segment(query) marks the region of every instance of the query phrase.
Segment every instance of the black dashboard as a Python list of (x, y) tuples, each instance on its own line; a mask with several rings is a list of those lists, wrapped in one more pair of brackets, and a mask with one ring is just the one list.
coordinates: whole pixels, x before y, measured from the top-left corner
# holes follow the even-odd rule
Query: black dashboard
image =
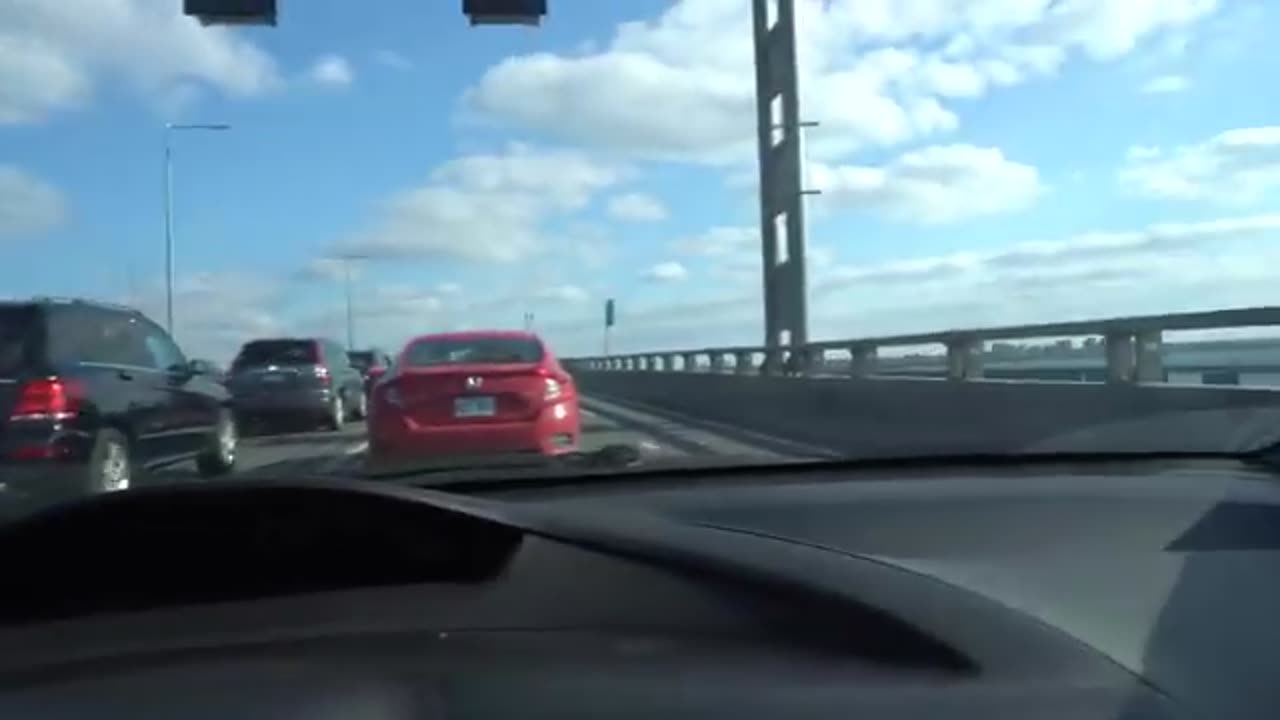
[(1269, 475), (1235, 463), (1130, 463), (858, 471), (831, 467), (660, 474), (554, 488), (494, 490), (470, 497), (367, 482), (237, 482), (134, 490), (55, 509), (0, 529), (0, 564), (7, 576), (0, 598), (0, 717), (243, 718), (619, 717), (1280, 718), (1275, 608), (1280, 607), (1280, 485)]

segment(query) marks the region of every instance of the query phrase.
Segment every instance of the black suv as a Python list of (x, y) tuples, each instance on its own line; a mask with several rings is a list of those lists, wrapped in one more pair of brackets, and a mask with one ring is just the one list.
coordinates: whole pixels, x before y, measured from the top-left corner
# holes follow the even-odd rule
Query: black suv
[(136, 483), (144, 470), (194, 458), (202, 475), (213, 476), (231, 472), (236, 459), (237, 435), (228, 392), (208, 375), (208, 362), (188, 360), (167, 333), (135, 309), (83, 300), (38, 299), (0, 303), (0, 496), (54, 501), (90, 493), (124, 489)]
[(345, 348), (334, 341), (321, 338), (275, 338), (254, 340), (243, 345), (231, 366), (226, 383), (234, 399), (234, 405), (242, 423), (255, 423), (269, 419), (316, 422), (331, 430), (340, 430), (347, 420), (363, 419), (367, 411), (362, 373), (351, 365)]

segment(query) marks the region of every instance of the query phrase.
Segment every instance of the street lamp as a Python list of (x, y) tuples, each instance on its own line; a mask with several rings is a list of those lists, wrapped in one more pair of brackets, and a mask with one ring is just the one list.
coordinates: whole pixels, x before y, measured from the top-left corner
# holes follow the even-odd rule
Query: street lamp
[(166, 329), (170, 335), (174, 335), (173, 308), (174, 276), (174, 240), (172, 148), (171, 136), (174, 131), (202, 130), (207, 131), (218, 131), (229, 130), (231, 126), (223, 123), (213, 124), (180, 124), (170, 123), (165, 125), (164, 140), (164, 169), (165, 175), (164, 194), (165, 230), (166, 294)]
[(368, 260), (370, 256), (357, 254), (344, 254), (336, 257), (343, 262), (346, 306), (347, 342), (348, 351), (355, 351), (354, 334), (354, 322), (351, 261)]

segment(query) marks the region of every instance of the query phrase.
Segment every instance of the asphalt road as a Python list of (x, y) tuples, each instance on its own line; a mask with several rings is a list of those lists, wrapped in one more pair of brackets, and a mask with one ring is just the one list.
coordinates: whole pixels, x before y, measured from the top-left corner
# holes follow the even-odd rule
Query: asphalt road
[[(785, 445), (774, 439), (748, 435), (735, 429), (708, 425), (691, 418), (682, 418), (595, 398), (583, 398), (582, 451), (591, 451), (613, 444), (626, 444), (638, 448), (647, 460), (666, 460), (672, 458), (718, 456), (761, 460), (811, 454), (805, 448)], [(341, 431), (290, 432), (265, 434), (242, 438), (237, 466), (239, 474), (288, 476), (294, 474), (346, 475), (359, 472), (367, 445), (363, 423), (350, 423)], [(161, 471), (157, 479), (178, 482), (199, 480), (192, 464), (185, 464)]]
[[(755, 462), (817, 456), (822, 454), (772, 438), (694, 418), (675, 416), (665, 411), (591, 397), (582, 399), (582, 450), (587, 452), (616, 444), (630, 445), (640, 451), (644, 463), (666, 463), (688, 458), (691, 464), (724, 460)], [(340, 431), (273, 432), (241, 438), (236, 474), (251, 480), (260, 477), (287, 479), (293, 477), (359, 477), (364, 474), (366, 442), (364, 422), (350, 423)], [(160, 470), (146, 483), (190, 483), (202, 481), (192, 462)], [(27, 514), (35, 507), (0, 493), (0, 523)]]

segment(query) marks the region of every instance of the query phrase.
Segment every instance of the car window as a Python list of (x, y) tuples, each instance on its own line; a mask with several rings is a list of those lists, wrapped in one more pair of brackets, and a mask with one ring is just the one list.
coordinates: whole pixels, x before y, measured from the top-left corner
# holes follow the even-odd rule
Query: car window
[(0, 307), (0, 376), (8, 377), (19, 373), (30, 356), (30, 351), (38, 317), (37, 310), (28, 306)]
[(348, 359), (351, 365), (358, 369), (365, 370), (376, 365), (376, 357), (375, 353), (368, 351), (355, 351), (348, 353)]
[(326, 341), (326, 357), (333, 368), (339, 370), (350, 367), (350, 365), (345, 348), (333, 341)]
[(186, 360), (182, 352), (169, 336), (160, 328), (147, 320), (137, 320), (136, 325), (139, 339), (146, 352), (146, 367), (162, 370), (172, 370), (186, 366)]
[(540, 361), (544, 354), (541, 343), (535, 339), (519, 337), (461, 337), (457, 338), (435, 338), (419, 340), (411, 345), (406, 351), (404, 361), (406, 366), (419, 367), (455, 364), (482, 364), (531, 363)]
[(312, 364), (319, 361), (316, 342), (308, 340), (263, 340), (253, 341), (244, 345), (232, 364), (232, 370), (250, 366)]
[(99, 307), (74, 305), (51, 307), (49, 313), (49, 355), (55, 363), (89, 363), (151, 367), (151, 361), (136, 327), (136, 317), (131, 314)]

